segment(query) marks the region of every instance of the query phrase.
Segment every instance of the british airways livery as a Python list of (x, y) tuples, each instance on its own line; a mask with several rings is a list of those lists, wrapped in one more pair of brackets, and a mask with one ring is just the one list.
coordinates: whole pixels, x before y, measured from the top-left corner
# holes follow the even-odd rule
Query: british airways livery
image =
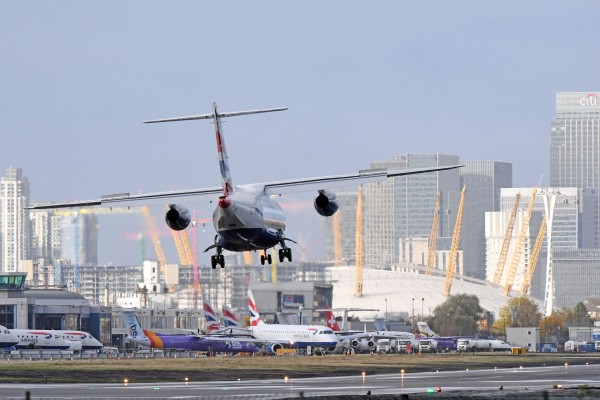
[(277, 350), (285, 347), (290, 348), (298, 348), (303, 349), (310, 346), (314, 349), (320, 349), (321, 352), (329, 351), (333, 351), (338, 341), (337, 337), (331, 329), (325, 326), (313, 325), (297, 325), (267, 324), (261, 319), (251, 290), (248, 290), (248, 301), (251, 326), (249, 328), (251, 335), (255, 338), (266, 342), (267, 350), (272, 353), (276, 353)]
[(13, 333), (7, 328), (4, 326), (0, 325), (0, 348), (3, 348), (2, 349), (11, 347), (19, 343), (20, 339)]
[(292, 250), (286, 244), (293, 241), (285, 235), (286, 224), (283, 209), (272, 197), (285, 194), (311, 191), (315, 193), (314, 206), (316, 212), (325, 217), (331, 217), (338, 209), (338, 198), (331, 189), (385, 180), (390, 177), (447, 170), (460, 167), (459, 165), (399, 170), (373, 170), (351, 174), (295, 179), (238, 186), (234, 185), (221, 124), (223, 118), (253, 114), (282, 111), (288, 108), (281, 108), (220, 113), (217, 109), (217, 105), (213, 102), (211, 114), (144, 121), (148, 123), (154, 123), (211, 119), (214, 123), (221, 182), (221, 187), (215, 187), (132, 195), (126, 193), (102, 196), (100, 199), (27, 207), (31, 209), (47, 209), (68, 207), (111, 206), (118, 204), (163, 201), (169, 205), (164, 219), (170, 228), (177, 231), (186, 229), (191, 222), (192, 214), (183, 204), (174, 203), (171, 199), (209, 196), (218, 197), (212, 219), (216, 234), (214, 241), (204, 252), (214, 249), (215, 254), (211, 256), (211, 268), (225, 267), (223, 251), (241, 252), (246, 251), (261, 251), (261, 264), (272, 263), (271, 253), (267, 249), (279, 246), (278, 256), (280, 263), (286, 259), (292, 262)]

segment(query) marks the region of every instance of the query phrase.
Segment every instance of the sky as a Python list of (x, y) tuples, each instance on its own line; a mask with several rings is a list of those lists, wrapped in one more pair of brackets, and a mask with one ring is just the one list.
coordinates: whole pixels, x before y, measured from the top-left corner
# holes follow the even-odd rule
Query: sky
[[(513, 184), (517, 187), (534, 187), (543, 173), (542, 185), (549, 182), (550, 125), (555, 111), (556, 91), (597, 91), (600, 60), (598, 19), (600, 4), (596, 0), (570, 2), (549, 0), (487, 2), (471, 1), (306, 1), (298, 2), (264, 1), (114, 1), (92, 2), (70, 1), (3, 1), (0, 8), (0, 171), (12, 166), (21, 168), (30, 181), (32, 201), (62, 201), (97, 198), (104, 194), (124, 192), (133, 193), (220, 186), (213, 127), (206, 121), (145, 125), (142, 120), (208, 113), (214, 100), (222, 112), (286, 106), (288, 111), (227, 119), (224, 129), (234, 184), (355, 172), (375, 161), (388, 160), (398, 154), (439, 152), (461, 156), (461, 160), (495, 160), (513, 163)], [(131, 264), (139, 260), (138, 244), (123, 237), (143, 229), (139, 215), (100, 217), (100, 263)], [(295, 210), (289, 214), (288, 236), (314, 242), (321, 223), (314, 212), (308, 214), (313, 195), (284, 200)], [(211, 244), (214, 232), (208, 224), (198, 247)], [(205, 219), (210, 217), (210, 205), (193, 205)]]

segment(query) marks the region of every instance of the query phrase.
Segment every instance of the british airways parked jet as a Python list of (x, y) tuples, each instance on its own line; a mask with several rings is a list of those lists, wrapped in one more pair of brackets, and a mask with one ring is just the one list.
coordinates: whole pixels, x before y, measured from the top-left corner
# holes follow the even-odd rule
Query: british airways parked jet
[(123, 203), (146, 202), (153, 200), (164, 200), (169, 203), (165, 217), (166, 223), (171, 229), (179, 231), (187, 228), (192, 218), (189, 209), (182, 205), (168, 201), (169, 199), (204, 196), (219, 196), (216, 208), (213, 213), (213, 223), (216, 233), (214, 243), (204, 251), (215, 249), (215, 254), (211, 256), (211, 265), (213, 269), (218, 265), (225, 267), (223, 251), (262, 251), (261, 264), (272, 263), (271, 255), (267, 250), (279, 245), (279, 261), (292, 260), (292, 250), (287, 246), (287, 242), (293, 241), (285, 236), (285, 218), (282, 208), (272, 197), (283, 194), (312, 191), (316, 192), (314, 207), (319, 214), (326, 217), (332, 216), (338, 209), (338, 200), (336, 195), (331, 189), (385, 180), (390, 177), (446, 170), (459, 167), (459, 165), (400, 170), (374, 170), (352, 174), (287, 180), (238, 186), (234, 186), (230, 169), (221, 123), (222, 118), (286, 110), (288, 108), (281, 108), (220, 113), (213, 102), (211, 114), (144, 121), (147, 123), (153, 123), (210, 119), (214, 121), (218, 157), (221, 176), (221, 187), (206, 188), (133, 195), (127, 193), (103, 196), (99, 199), (30, 207), (32, 209), (45, 209), (69, 207), (110, 206)]
[(298, 348), (303, 349), (309, 346), (317, 351), (323, 352), (328, 351), (333, 351), (338, 341), (336, 336), (332, 330), (325, 326), (313, 325), (297, 325), (267, 324), (261, 319), (253, 296), (251, 290), (247, 290), (250, 319), (250, 326), (248, 329), (251, 335), (255, 338), (265, 342), (267, 350), (272, 353), (276, 353), (278, 349), (285, 348)]

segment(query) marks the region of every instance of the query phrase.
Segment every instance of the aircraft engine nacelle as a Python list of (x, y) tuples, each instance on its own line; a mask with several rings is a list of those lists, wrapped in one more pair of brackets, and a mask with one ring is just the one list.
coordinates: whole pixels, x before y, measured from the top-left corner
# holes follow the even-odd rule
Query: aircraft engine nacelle
[(325, 190), (319, 191), (319, 195), (315, 198), (314, 203), (315, 210), (321, 215), (327, 217), (332, 216), (337, 211), (339, 207), (337, 195), (335, 193)]
[(352, 347), (357, 348), (362, 352), (366, 351), (370, 351), (375, 349), (375, 342), (372, 340), (363, 339), (359, 340), (355, 339), (350, 342)]
[(191, 215), (189, 210), (185, 207), (181, 205), (177, 204), (170, 204), (169, 209), (165, 215), (165, 220), (167, 224), (170, 228), (174, 230), (179, 231), (183, 230), (187, 228), (191, 221)]
[(278, 352), (276, 351), (283, 348), (283, 346), (279, 343), (268, 343), (266, 347), (266, 352), (267, 350), (268, 354), (275, 354)]

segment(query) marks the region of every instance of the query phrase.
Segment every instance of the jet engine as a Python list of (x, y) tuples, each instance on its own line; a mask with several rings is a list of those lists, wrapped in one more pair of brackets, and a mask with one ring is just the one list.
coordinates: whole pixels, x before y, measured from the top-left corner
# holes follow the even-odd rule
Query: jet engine
[(283, 348), (283, 346), (279, 343), (268, 343), (266, 347), (266, 352), (267, 350), (268, 354), (275, 354), (278, 352), (276, 351)]
[(327, 217), (332, 216), (337, 211), (339, 207), (337, 195), (335, 193), (325, 190), (320, 190), (319, 195), (315, 198), (314, 203), (315, 210), (321, 215)]
[(191, 221), (191, 215), (189, 210), (185, 207), (181, 205), (177, 204), (170, 204), (167, 212), (165, 216), (165, 220), (167, 224), (170, 228), (174, 230), (179, 231), (183, 230), (187, 228)]
[(361, 351), (361, 352), (374, 350), (375, 346), (375, 344), (373, 340), (363, 339), (359, 340), (355, 339), (350, 342), (352, 347), (357, 348)]

